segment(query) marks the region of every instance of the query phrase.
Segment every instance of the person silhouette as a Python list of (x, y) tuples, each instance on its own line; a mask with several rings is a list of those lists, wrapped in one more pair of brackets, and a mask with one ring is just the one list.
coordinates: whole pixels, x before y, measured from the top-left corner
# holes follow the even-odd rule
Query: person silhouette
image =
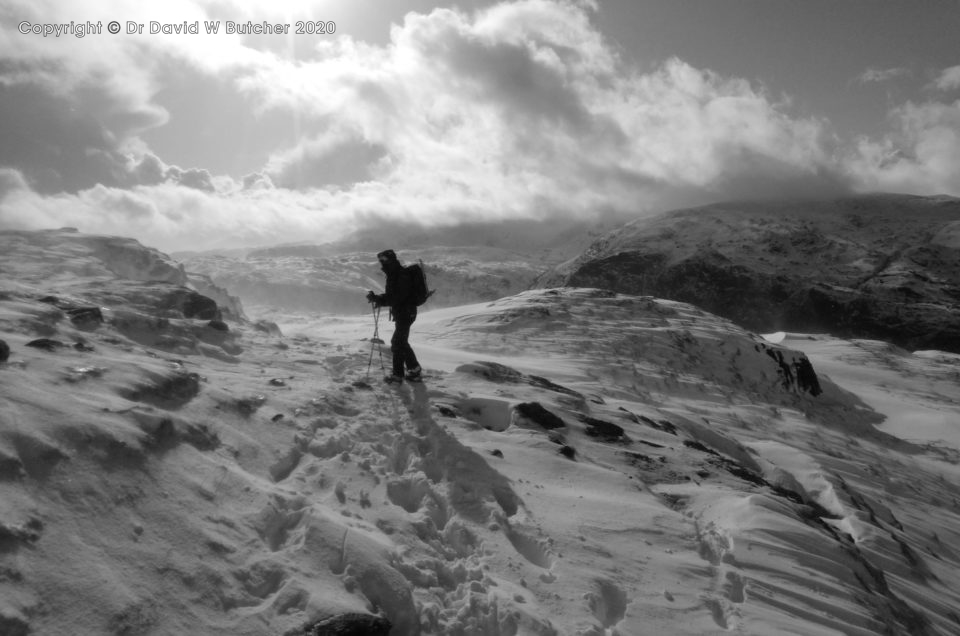
[(402, 383), (404, 378), (413, 381), (421, 380), (422, 370), (415, 353), (409, 342), (410, 329), (417, 316), (417, 306), (413, 296), (413, 282), (411, 276), (400, 262), (393, 250), (389, 249), (377, 253), (377, 258), (386, 277), (385, 293), (377, 294), (371, 290), (367, 295), (367, 300), (377, 307), (390, 307), (390, 318), (395, 322), (395, 329), (391, 340), (392, 362), (392, 374), (384, 378), (387, 383)]

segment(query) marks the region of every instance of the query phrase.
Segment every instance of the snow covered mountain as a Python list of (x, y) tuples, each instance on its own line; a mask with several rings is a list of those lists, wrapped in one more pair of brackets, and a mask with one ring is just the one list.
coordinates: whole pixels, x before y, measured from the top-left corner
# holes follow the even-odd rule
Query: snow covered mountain
[(238, 253), (186, 253), (173, 255), (192, 271), (202, 273), (240, 297), (253, 314), (272, 316), (288, 313), (363, 314), (367, 308), (364, 296), (369, 289), (382, 290), (383, 278), (374, 254), (389, 247), (396, 250), (403, 263), (423, 261), (429, 284), (437, 292), (430, 300), (430, 307), (444, 307), (494, 300), (527, 289), (544, 270), (579, 253), (614, 222), (556, 222), (505, 221), (501, 223), (473, 224), (427, 231), (415, 225), (379, 224), (376, 230), (365, 230), (332, 244), (315, 245), (309, 244), (279, 246)]
[(193, 307), (216, 305), (209, 317), (239, 319), (244, 316), (240, 301), (203, 274), (186, 271), (184, 267), (159, 251), (144, 246), (134, 239), (120, 237), (82, 234), (71, 228), (33, 232), (0, 230), (0, 274), (7, 285), (14, 289), (22, 287), (32, 289), (39, 285), (51, 292), (73, 294), (85, 297), (87, 301), (102, 300), (106, 305), (121, 286), (128, 291), (123, 302), (128, 305), (142, 304), (148, 311), (169, 310), (177, 314), (191, 314)]
[[(0, 634), (426, 634), (461, 635), (820, 634), (954, 634), (960, 625), (960, 443), (960, 356), (934, 351), (909, 353), (882, 342), (790, 333), (779, 346), (687, 303), (587, 289), (535, 289), (491, 302), (424, 311), (414, 326), (412, 342), (427, 370), (426, 382), (389, 388), (378, 381), (381, 361), (368, 316), (326, 317), (282, 334), (268, 325), (190, 317), (161, 303), (167, 297), (107, 271), (99, 255), (56, 233), (17, 233), (16, 250), (0, 250), (0, 336), (8, 350), (0, 362)], [(102, 320), (79, 318), (49, 299), (68, 297), (73, 306), (100, 308)], [(141, 246), (143, 263), (165, 262)], [(56, 251), (68, 265), (49, 273)], [(135, 331), (123, 317), (141, 315)]]
[(671, 212), (651, 219), (640, 219), (607, 233), (576, 258), (539, 278), (538, 286), (568, 285), (602, 287), (625, 293), (646, 294), (689, 302), (755, 330), (825, 331), (842, 336), (878, 338), (912, 349), (936, 348), (960, 352), (960, 198), (897, 195), (868, 195), (831, 200), (727, 203)]

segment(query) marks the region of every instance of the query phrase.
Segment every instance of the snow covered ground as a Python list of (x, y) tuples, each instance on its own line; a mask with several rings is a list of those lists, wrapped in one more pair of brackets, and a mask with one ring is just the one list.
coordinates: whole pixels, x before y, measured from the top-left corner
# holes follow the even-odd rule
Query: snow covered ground
[[(132, 330), (124, 293), (97, 296), (105, 321), (79, 324), (48, 298), (42, 277), (0, 286), (0, 335), (12, 351), (0, 368), (0, 634), (284, 634), (343, 613), (381, 614), (395, 634), (954, 634), (960, 632), (960, 440), (960, 357), (933, 352), (906, 353), (880, 343), (790, 333), (779, 346), (684, 303), (574, 289), (534, 290), (494, 302), (422, 312), (411, 339), (428, 373), (424, 383), (384, 386), (371, 315), (288, 319), (280, 336), (248, 324), (230, 324), (226, 334), (203, 321), (171, 318)], [(819, 394), (800, 373), (805, 353), (816, 371)], [(388, 342), (393, 328), (382, 315), (379, 335)], [(65, 346), (26, 346), (42, 336)]]

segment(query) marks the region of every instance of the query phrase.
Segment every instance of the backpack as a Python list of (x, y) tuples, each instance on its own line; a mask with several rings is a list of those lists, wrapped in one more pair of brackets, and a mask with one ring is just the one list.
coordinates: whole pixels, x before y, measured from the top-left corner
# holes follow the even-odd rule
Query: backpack
[(414, 305), (418, 307), (424, 304), (427, 300), (435, 291), (428, 289), (422, 261), (405, 267), (405, 271), (411, 277), (411, 298)]

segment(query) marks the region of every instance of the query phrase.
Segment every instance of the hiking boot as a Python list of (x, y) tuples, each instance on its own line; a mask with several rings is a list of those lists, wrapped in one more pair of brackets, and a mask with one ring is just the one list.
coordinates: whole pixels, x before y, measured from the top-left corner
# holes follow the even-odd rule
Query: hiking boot
[(403, 383), (403, 375), (398, 375), (392, 374), (386, 376), (384, 380), (387, 384), (392, 384), (396, 383), (399, 384)]
[(405, 376), (407, 380), (414, 381), (420, 381), (422, 378), (422, 367), (418, 366), (408, 371)]

